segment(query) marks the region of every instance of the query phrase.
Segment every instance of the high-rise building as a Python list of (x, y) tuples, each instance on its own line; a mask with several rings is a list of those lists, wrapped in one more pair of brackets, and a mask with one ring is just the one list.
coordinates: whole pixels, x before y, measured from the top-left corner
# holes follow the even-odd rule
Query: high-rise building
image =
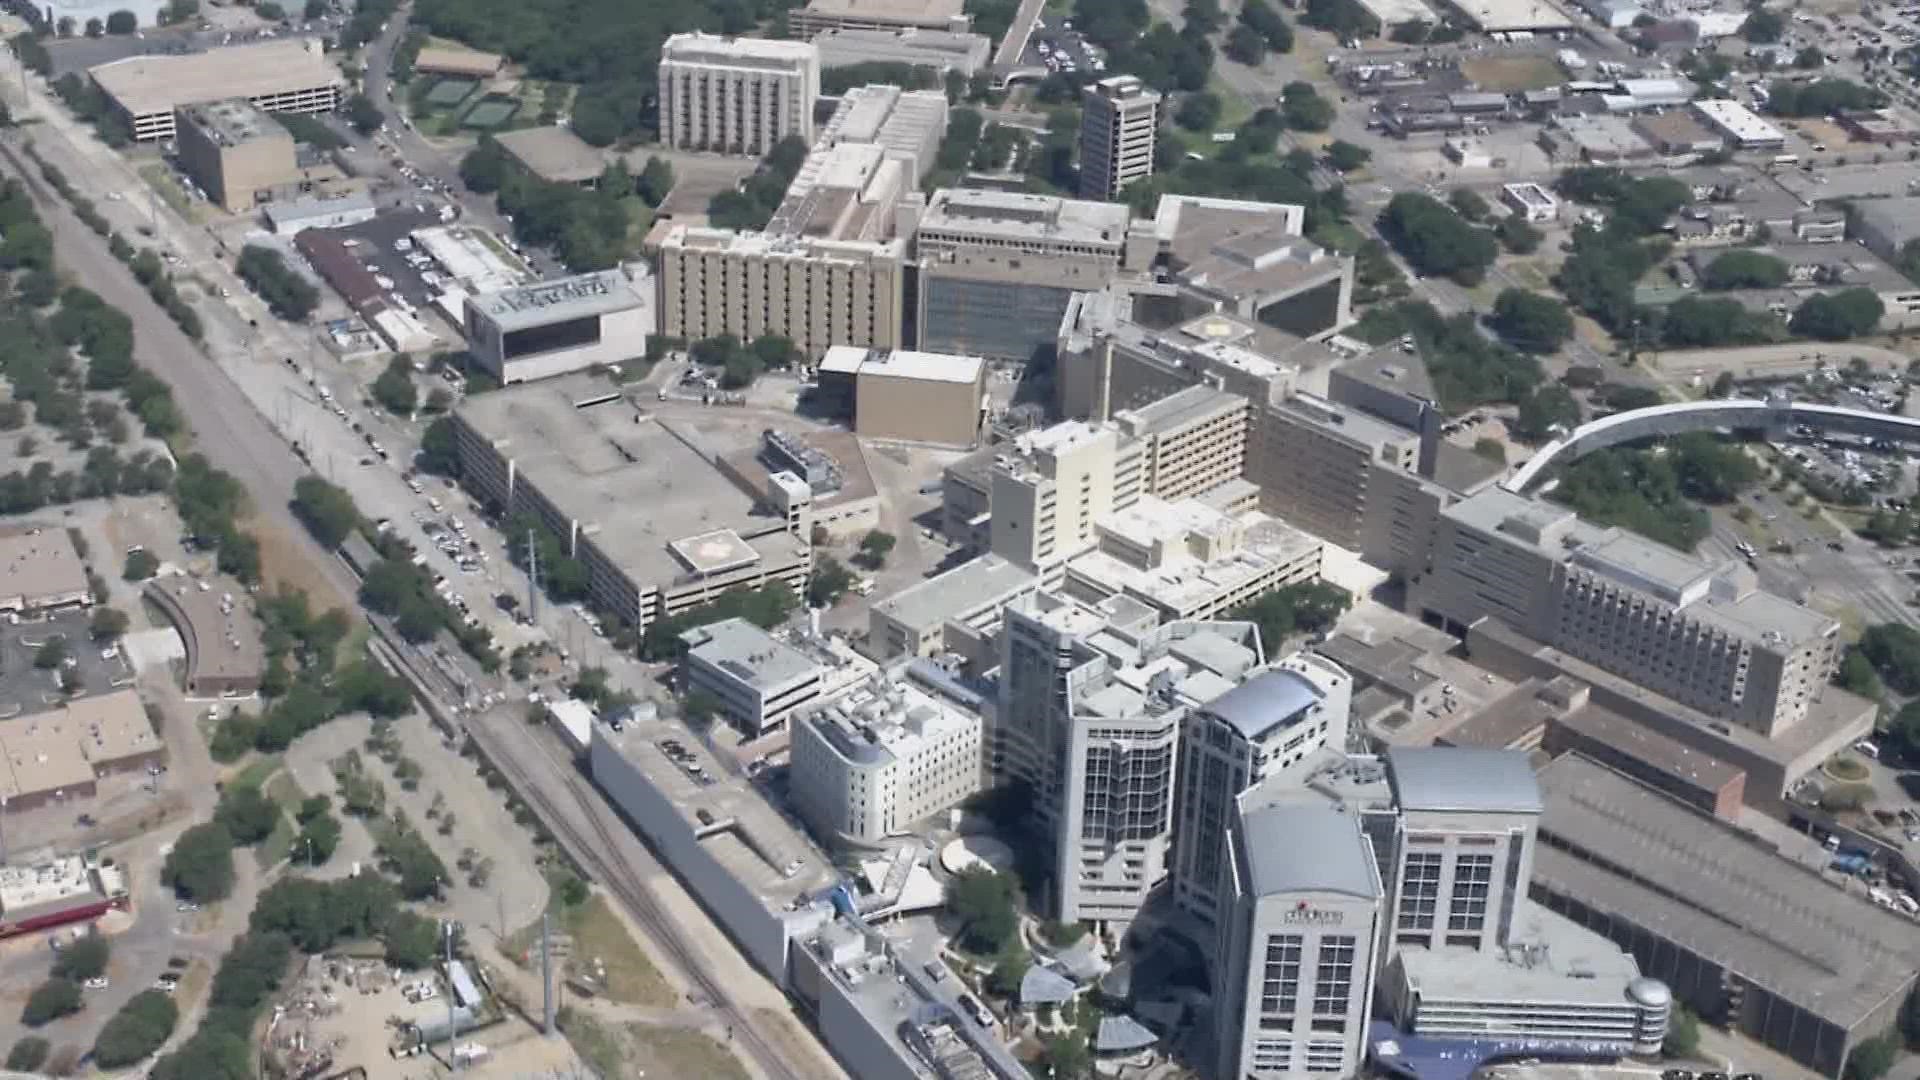
[(1297, 765), (1325, 746), (1343, 749), (1347, 739), (1353, 679), (1331, 661), (1312, 653), (1295, 653), (1186, 717), (1176, 808), (1176, 861), (1173, 870), (1173, 899), (1184, 910), (1211, 926), (1219, 916), (1228, 831), (1234, 820), (1240, 794)]
[(1056, 919), (1126, 924), (1164, 876), (1170, 843), (1180, 728), (1188, 711), (1224, 694), (1262, 663), (1257, 632), (1251, 624), (1195, 621), (1155, 626), (1152, 614), (1121, 598), (1098, 609), (1046, 592), (1020, 597), (1003, 612), (1000, 703), (986, 731), (987, 776), (997, 784), (1022, 783), (1029, 787), (1035, 826), (1054, 840)]
[(1489, 615), (1517, 632), (1694, 709), (1772, 737), (1805, 719), (1838, 661), (1840, 623), (1820, 613), (1759, 588), (1752, 570), (1731, 563), (1717, 567), (1627, 532), (1584, 523), (1569, 509), (1494, 487), (1455, 504), (1440, 514), (1428, 564), (1409, 576), (1408, 610), (1460, 630)]
[(761, 156), (786, 136), (796, 136), (811, 144), (815, 133), (813, 106), (821, 91), (817, 49), (809, 42), (720, 37), (697, 32), (670, 36), (662, 47), (658, 77), (659, 129), (663, 142), (671, 149)]
[(1516, 908), (1525, 898), (1542, 798), (1527, 754), (1515, 751), (1446, 747), (1393, 747), (1386, 753), (1387, 771), (1399, 812), (1399, 834), (1388, 880), (1391, 917), (1389, 924), (1394, 947), (1460, 948), (1489, 953), (1507, 944)]
[(1140, 444), (1122, 439), (1114, 428), (1080, 422), (1065, 422), (1025, 436), (992, 474), (992, 548), (995, 554), (1047, 576), (1063, 565), (1066, 559), (1087, 549), (1096, 539), (1095, 524), (1100, 518), (1133, 505), (1141, 496)]
[(674, 226), (661, 237), (658, 249), (660, 333), (693, 341), (728, 333), (743, 341), (766, 335), (784, 336), (808, 357), (820, 357), (833, 344), (888, 349), (900, 346), (903, 248), (902, 243), (786, 237), (702, 227)]
[(1162, 96), (1130, 74), (1104, 78), (1086, 90), (1080, 137), (1080, 193), (1083, 198), (1116, 202), (1129, 184), (1154, 174), (1154, 150)]
[(1262, 806), (1232, 817), (1226, 839), (1225, 900), (1217, 959), (1224, 993), (1215, 994), (1217, 1066), (1213, 1075), (1234, 1080), (1353, 1076), (1361, 1065), (1381, 937), (1383, 891), (1374, 847), (1355, 815), (1338, 806), (1303, 802)]

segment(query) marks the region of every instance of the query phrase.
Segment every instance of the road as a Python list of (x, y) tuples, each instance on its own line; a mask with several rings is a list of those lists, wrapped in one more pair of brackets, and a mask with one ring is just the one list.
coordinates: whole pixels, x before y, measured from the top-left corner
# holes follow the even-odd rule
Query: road
[(997, 69), (1005, 70), (1017, 66), (1025, 50), (1035, 22), (1040, 16), (1045, 6), (1045, 0), (1022, 0), (1006, 34), (998, 44), (993, 55), (992, 64)]

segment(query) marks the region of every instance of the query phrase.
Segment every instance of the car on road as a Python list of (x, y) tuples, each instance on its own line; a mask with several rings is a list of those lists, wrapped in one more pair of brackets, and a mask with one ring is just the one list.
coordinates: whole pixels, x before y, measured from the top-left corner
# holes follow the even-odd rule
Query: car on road
[(91, 990), (107, 990), (110, 986), (110, 982), (108, 978), (104, 976), (99, 976), (87, 979), (83, 983), (84, 989)]

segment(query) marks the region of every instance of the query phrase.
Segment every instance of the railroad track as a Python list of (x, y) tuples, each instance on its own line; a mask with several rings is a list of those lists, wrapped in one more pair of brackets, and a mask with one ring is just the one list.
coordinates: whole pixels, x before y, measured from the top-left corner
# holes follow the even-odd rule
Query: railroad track
[(599, 797), (578, 777), (566, 776), (567, 791), (588, 823), (592, 834), (586, 836), (566, 811), (481, 724), (469, 725), (469, 733), (480, 741), (494, 765), (507, 774), (510, 784), (534, 809), (586, 870), (614, 894), (651, 934), (711, 1006), (725, 1017), (734, 1040), (745, 1046), (764, 1074), (775, 1080), (803, 1080), (728, 995), (680, 937), (679, 931), (656, 905), (643, 882), (625, 858), (616, 855), (616, 839), (596, 811), (595, 800)]

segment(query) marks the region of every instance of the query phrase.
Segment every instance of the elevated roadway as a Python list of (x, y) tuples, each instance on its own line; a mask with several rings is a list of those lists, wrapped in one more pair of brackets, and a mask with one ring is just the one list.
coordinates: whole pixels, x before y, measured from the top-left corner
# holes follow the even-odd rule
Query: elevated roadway
[(1920, 444), (1920, 419), (1865, 410), (1793, 401), (1782, 394), (1763, 399), (1730, 399), (1667, 404), (1614, 414), (1580, 426), (1566, 436), (1548, 443), (1501, 484), (1510, 491), (1522, 492), (1537, 482), (1558, 463), (1570, 462), (1596, 450), (1642, 439), (1703, 431), (1755, 430), (1781, 433), (1803, 425), (1831, 434), (1842, 434)]

